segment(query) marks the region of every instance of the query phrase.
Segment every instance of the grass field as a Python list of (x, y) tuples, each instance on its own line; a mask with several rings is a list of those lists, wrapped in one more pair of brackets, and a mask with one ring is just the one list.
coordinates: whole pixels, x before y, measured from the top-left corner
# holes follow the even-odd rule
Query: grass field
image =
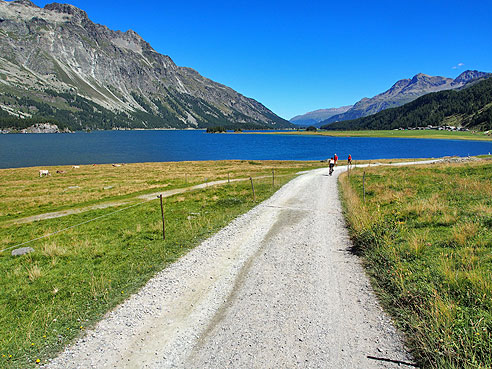
[[(383, 167), (359, 168), (341, 176), (340, 182), (346, 214), (355, 246), (355, 251), (362, 255), (376, 290), (383, 304), (393, 316), (398, 324), (407, 334), (408, 343), (422, 368), (492, 368), (492, 162), (484, 161), (456, 164), (439, 164), (408, 167)], [(365, 171), (365, 203), (363, 192), (363, 175)]]
[(303, 131), (281, 132), (258, 132), (258, 134), (271, 134), (294, 135), (304, 135), (309, 136), (316, 135), (340, 137), (375, 137), (398, 138), (450, 139), (463, 140), (471, 140), (492, 141), (492, 136), (483, 134), (483, 133), (443, 131), (431, 130), (368, 130), (364, 131), (323, 131), (311, 132)]
[[(320, 163), (310, 162), (272, 161), (205, 161), (199, 162), (148, 163), (127, 164), (116, 168), (111, 165), (81, 166), (77, 169), (67, 166), (49, 167), (51, 176), (39, 178), (39, 169), (48, 169), (44, 167), (5, 169), (0, 169), (0, 222), (39, 214), (112, 201), (132, 198), (140, 194), (185, 187), (204, 182), (230, 178), (242, 178), (252, 176), (271, 175), (273, 168), (280, 175), (293, 172), (298, 168), (310, 167)], [(65, 173), (55, 173), (61, 170)]]
[[(105, 313), (134, 293), (154, 275), (239, 215), (273, 194), (282, 184), (296, 176), (296, 172), (321, 166), (314, 162), (232, 162), (131, 164), (120, 167), (100, 166), (75, 169), (65, 168), (67, 174), (45, 178), (36, 177), (38, 168), (1, 170), (2, 211), (3, 220), (0, 224), (0, 250), (115, 211), (121, 207), (96, 210), (68, 216), (26, 224), (15, 224), (10, 220), (42, 211), (49, 211), (130, 196), (144, 192), (186, 185), (186, 172), (188, 184), (202, 182), (205, 176), (210, 182), (219, 178), (252, 176), (267, 174), (275, 167), (276, 185), (274, 189), (271, 178), (255, 179), (257, 203), (253, 202), (250, 181), (245, 181), (211, 187), (165, 198), (166, 240), (162, 240), (162, 227), (159, 201), (150, 201), (27, 245), (34, 248), (35, 253), (13, 258), (8, 251), (0, 254), (0, 368), (23, 368), (35, 366), (37, 360), (43, 363), (100, 319)], [(66, 193), (66, 187), (80, 185), (80, 194), (75, 191)], [(108, 192), (102, 188), (109, 185), (115, 186)]]

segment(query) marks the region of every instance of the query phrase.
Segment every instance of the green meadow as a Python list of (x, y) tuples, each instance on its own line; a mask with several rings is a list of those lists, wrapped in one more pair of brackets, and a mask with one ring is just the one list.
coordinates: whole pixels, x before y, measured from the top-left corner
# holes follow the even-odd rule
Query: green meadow
[(420, 366), (424, 368), (492, 368), (492, 163), (489, 159), (480, 161), (455, 164), (439, 164), (405, 167), (380, 167), (358, 168), (342, 175), (339, 184), (354, 246), (354, 251), (362, 256), (376, 291), (383, 305), (392, 315), (399, 326), (406, 334), (407, 342)]
[[(312, 167), (320, 164), (315, 162), (230, 160), (232, 161), (177, 162), (147, 163), (124, 164), (116, 167), (108, 164), (98, 165), (82, 165), (77, 168), (70, 166), (40, 167), (5, 169), (0, 169), (0, 219), (0, 223), (34, 215), (112, 202), (129, 201), (139, 195), (178, 188), (183, 188), (206, 182), (254, 176), (271, 176), (273, 169), (277, 175), (290, 174), (298, 168)], [(47, 177), (39, 177), (39, 169), (49, 169), (51, 175)]]

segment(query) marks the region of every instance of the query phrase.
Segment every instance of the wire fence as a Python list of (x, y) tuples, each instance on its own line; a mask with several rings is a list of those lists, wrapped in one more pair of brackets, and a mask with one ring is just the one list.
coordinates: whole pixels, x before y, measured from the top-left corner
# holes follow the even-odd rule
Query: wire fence
[[(94, 218), (76, 224), (44, 235), (0, 250), (0, 253), (14, 249), (31, 243), (63, 232), (113, 215), (120, 212), (145, 204), (148, 202), (156, 199), (156, 192), (151, 194), (139, 197), (146, 200), (140, 202)], [(260, 176), (258, 177), (240, 178), (214, 181), (212, 182), (207, 181), (201, 184), (186, 188), (178, 189), (169, 191), (169, 193), (166, 197), (194, 190), (207, 188), (210, 185), (215, 185), (228, 184), (232, 182), (251, 180), (251, 184), (254, 202), (256, 202), (256, 197), (254, 189), (253, 179), (262, 179), (269, 178), (269, 176)], [(279, 175), (275, 176), (274, 170), (272, 170), (272, 186), (275, 187), (275, 178), (283, 177), (287, 175)]]
[(0, 253), (28, 244), (41, 239), (46, 238), (65, 231), (85, 224), (98, 220), (102, 218), (107, 217), (125, 210), (141, 205), (147, 203), (147, 201), (145, 201), (135, 204), (134, 204), (107, 214), (102, 215), (92, 219), (76, 224), (48, 234), (41, 236), (19, 244), (12, 246), (2, 250), (0, 250)]

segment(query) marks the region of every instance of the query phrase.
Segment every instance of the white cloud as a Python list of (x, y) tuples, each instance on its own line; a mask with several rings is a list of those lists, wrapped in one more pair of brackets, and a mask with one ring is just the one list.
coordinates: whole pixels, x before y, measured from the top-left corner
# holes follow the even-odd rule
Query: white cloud
[(465, 64), (461, 62), (459, 63), (455, 66), (452, 67), (452, 69), (457, 69), (464, 66)]

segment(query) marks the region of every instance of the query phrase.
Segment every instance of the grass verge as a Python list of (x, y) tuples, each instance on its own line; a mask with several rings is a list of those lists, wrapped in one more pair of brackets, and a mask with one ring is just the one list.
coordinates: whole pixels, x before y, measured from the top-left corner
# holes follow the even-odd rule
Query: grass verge
[[(38, 241), (28, 244), (36, 251), (20, 257), (11, 257), (9, 252), (0, 253), (0, 291), (0, 368), (22, 368), (35, 366), (37, 361), (44, 363), (96, 322), (108, 311), (123, 301), (146, 283), (151, 277), (238, 216), (273, 194), (279, 186), (296, 176), (295, 171), (311, 168), (309, 164), (295, 163), (289, 168), (286, 164), (284, 176), (276, 178), (276, 187), (272, 186), (271, 178), (255, 180), (256, 204), (252, 201), (251, 182), (236, 182), (165, 198), (166, 240), (162, 240), (162, 228), (159, 200), (151, 201)], [(0, 238), (4, 246), (14, 245), (96, 217), (114, 212), (114, 209), (104, 209), (21, 225), (0, 224)]]
[[(385, 307), (393, 316), (397, 324), (405, 331), (409, 347), (413, 350), (415, 358), (423, 368), (492, 368), (492, 163), (484, 161), (470, 163), (425, 165), (410, 167), (382, 167), (360, 168), (341, 175), (339, 184), (355, 250), (362, 255), (376, 291)], [(363, 199), (363, 175), (365, 171), (365, 203)]]

